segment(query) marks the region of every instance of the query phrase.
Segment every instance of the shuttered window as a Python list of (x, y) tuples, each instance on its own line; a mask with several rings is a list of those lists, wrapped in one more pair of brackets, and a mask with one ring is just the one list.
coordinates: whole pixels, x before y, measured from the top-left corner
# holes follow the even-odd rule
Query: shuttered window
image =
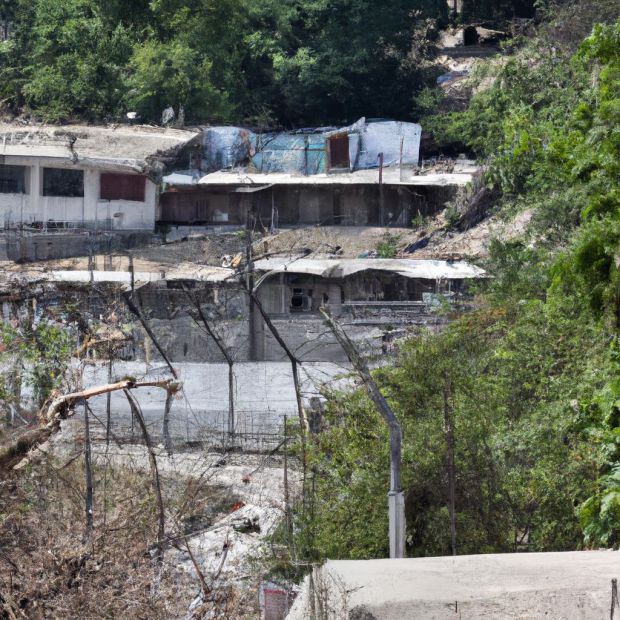
[(145, 177), (138, 175), (111, 173), (102, 173), (100, 179), (100, 198), (103, 200), (123, 200), (145, 202)]

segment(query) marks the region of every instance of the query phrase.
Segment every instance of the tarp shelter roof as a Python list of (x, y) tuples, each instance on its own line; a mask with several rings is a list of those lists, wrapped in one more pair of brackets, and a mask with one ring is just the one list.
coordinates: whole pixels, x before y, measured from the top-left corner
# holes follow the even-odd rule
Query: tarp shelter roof
[(404, 277), (435, 280), (442, 279), (469, 279), (485, 277), (485, 271), (478, 267), (464, 261), (419, 260), (401, 259), (307, 259), (274, 258), (257, 260), (254, 264), (256, 270), (268, 273), (288, 273), (314, 275), (326, 278), (342, 278), (366, 271), (381, 271), (397, 274)]
[(199, 137), (199, 131), (182, 130), (144, 126), (95, 126), (69, 125), (65, 126), (0, 124), (0, 155), (7, 157), (39, 157), (52, 158), (71, 165), (93, 166), (126, 168), (141, 171), (153, 161), (174, 155), (182, 148)]
[[(298, 185), (321, 186), (358, 185), (368, 185), (379, 184), (379, 170), (373, 170), (361, 170), (350, 173), (321, 174), (308, 176), (280, 173), (263, 174), (248, 172), (243, 170), (221, 171), (203, 176), (199, 181), (200, 186), (259, 186)], [(398, 168), (386, 168), (383, 172), (383, 185), (400, 186), (464, 186), (473, 181), (473, 173), (442, 173), (413, 175), (411, 169), (402, 169), (402, 179)]]

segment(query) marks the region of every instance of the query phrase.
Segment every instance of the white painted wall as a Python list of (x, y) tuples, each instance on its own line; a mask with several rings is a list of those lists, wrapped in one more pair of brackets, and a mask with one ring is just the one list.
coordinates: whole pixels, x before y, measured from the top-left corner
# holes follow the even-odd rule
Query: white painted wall
[(35, 221), (36, 217), (34, 212), (31, 207), (31, 202), (29, 194), (4, 194), (0, 193), (0, 225), (5, 228), (12, 227), (20, 224), (20, 222), (30, 223)]
[(42, 212), (46, 214), (44, 222), (67, 222), (76, 227), (83, 227), (84, 219), (84, 208), (85, 202), (84, 198), (76, 197), (60, 197), (42, 196), (40, 199), (40, 205)]
[(84, 170), (84, 198), (66, 197), (47, 197), (42, 195), (43, 168), (71, 168), (69, 163), (48, 158), (28, 157), (5, 157), (4, 164), (26, 166), (26, 194), (0, 194), (0, 226), (13, 227), (34, 222), (67, 222), (74, 226), (99, 230), (103, 229), (124, 230), (153, 230), (159, 197), (158, 186), (149, 179), (146, 179), (144, 202), (134, 201), (100, 201), (100, 169), (74, 167)]

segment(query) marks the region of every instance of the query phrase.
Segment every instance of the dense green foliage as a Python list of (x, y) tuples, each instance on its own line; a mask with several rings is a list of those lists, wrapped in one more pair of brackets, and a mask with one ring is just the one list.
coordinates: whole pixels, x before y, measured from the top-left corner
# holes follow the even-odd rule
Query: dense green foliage
[[(397, 363), (375, 374), (404, 428), (403, 472), (407, 506), (408, 551), (412, 556), (450, 553), (445, 420), (450, 414), (455, 431), (457, 549), (461, 553), (530, 550), (560, 550), (620, 543), (620, 278), (617, 271), (620, 235), (620, 22), (597, 25), (576, 53), (535, 40), (525, 49), (477, 77), (486, 82), (466, 111), (432, 119), (446, 143), (457, 139), (489, 161), (488, 181), (504, 190), (499, 208), (507, 217), (519, 211), (532, 215), (522, 241), (494, 242), (486, 266), (493, 279), (478, 288), (479, 310), (455, 321), (441, 334), (422, 334), (403, 343)], [(309, 442), (310, 465), (315, 474), (312, 508), (298, 517), (298, 547), (310, 557), (383, 557), (387, 552), (388, 435), (384, 424), (361, 389), (353, 394), (334, 393), (329, 400), (324, 431)]]
[(391, 0), (377, 9), (377, 4), (366, 0), (296, 0), (255, 2), (251, 0), (142, 0), (135, 2), (97, 2), (93, 0), (17, 0), (4, 10), (3, 23), (12, 23), (12, 35), (0, 47), (0, 98), (14, 110), (29, 109), (35, 116), (54, 121), (82, 118), (93, 120), (120, 118), (127, 111), (138, 111), (146, 121), (158, 121), (164, 108), (172, 105), (178, 113), (182, 105), (188, 121), (245, 120), (294, 124), (342, 121), (365, 115), (411, 117), (415, 95), (435, 77), (422, 61), (431, 54), (434, 28), (447, 20), (447, 5), (441, 0)]
[[(0, 102), (13, 113), (25, 112), (48, 121), (83, 119), (95, 121), (122, 119), (127, 111), (137, 111), (145, 121), (159, 122), (163, 109), (171, 105), (178, 114), (182, 106), (187, 122), (226, 121), (295, 125), (352, 121), (362, 116), (415, 119), (423, 106), (417, 100), (433, 86), (438, 68), (428, 61), (435, 55), (434, 42), (439, 27), (448, 23), (449, 13), (445, 0), (390, 0), (380, 3), (363, 0), (138, 0), (123, 2), (119, 0), (13, 0), (0, 2), (0, 24), (11, 30), (8, 40), (0, 43)], [(499, 2), (466, 1), (464, 17), (498, 23), (533, 6), (531, 0), (503, 0)]]
[(1, 366), (0, 377), (0, 398), (6, 414), (11, 417), (13, 408), (19, 409), (24, 399), (24, 395), (31, 394), (31, 404), (36, 408), (40, 407), (53, 391), (59, 389), (65, 380), (72, 349), (72, 339), (68, 332), (57, 325), (44, 321), (38, 322), (36, 325), (26, 319), (21, 325), (12, 325), (5, 322), (0, 325), (0, 362)]

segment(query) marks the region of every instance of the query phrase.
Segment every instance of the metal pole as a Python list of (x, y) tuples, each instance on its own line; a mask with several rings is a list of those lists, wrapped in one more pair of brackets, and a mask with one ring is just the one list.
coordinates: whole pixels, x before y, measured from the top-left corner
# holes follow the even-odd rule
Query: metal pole
[(368, 394), (382, 417), (388, 426), (390, 434), (390, 490), (388, 494), (389, 536), (390, 558), (403, 558), (405, 553), (405, 535), (406, 529), (404, 497), (401, 487), (402, 428), (391, 408), (373, 378), (368, 367), (359, 352), (342, 327), (329, 313), (325, 307), (321, 307), (320, 311), (332, 332), (365, 385)]
[(309, 168), (308, 170), (309, 164), (308, 152), (309, 148), (309, 141), (308, 136), (304, 136), (304, 164), (305, 176), (309, 176)]
[(379, 225), (384, 227), (385, 223), (384, 202), (383, 174), (384, 162), (384, 154), (382, 151), (379, 155), (379, 194), (380, 192), (379, 201), (380, 210), (379, 219)]

